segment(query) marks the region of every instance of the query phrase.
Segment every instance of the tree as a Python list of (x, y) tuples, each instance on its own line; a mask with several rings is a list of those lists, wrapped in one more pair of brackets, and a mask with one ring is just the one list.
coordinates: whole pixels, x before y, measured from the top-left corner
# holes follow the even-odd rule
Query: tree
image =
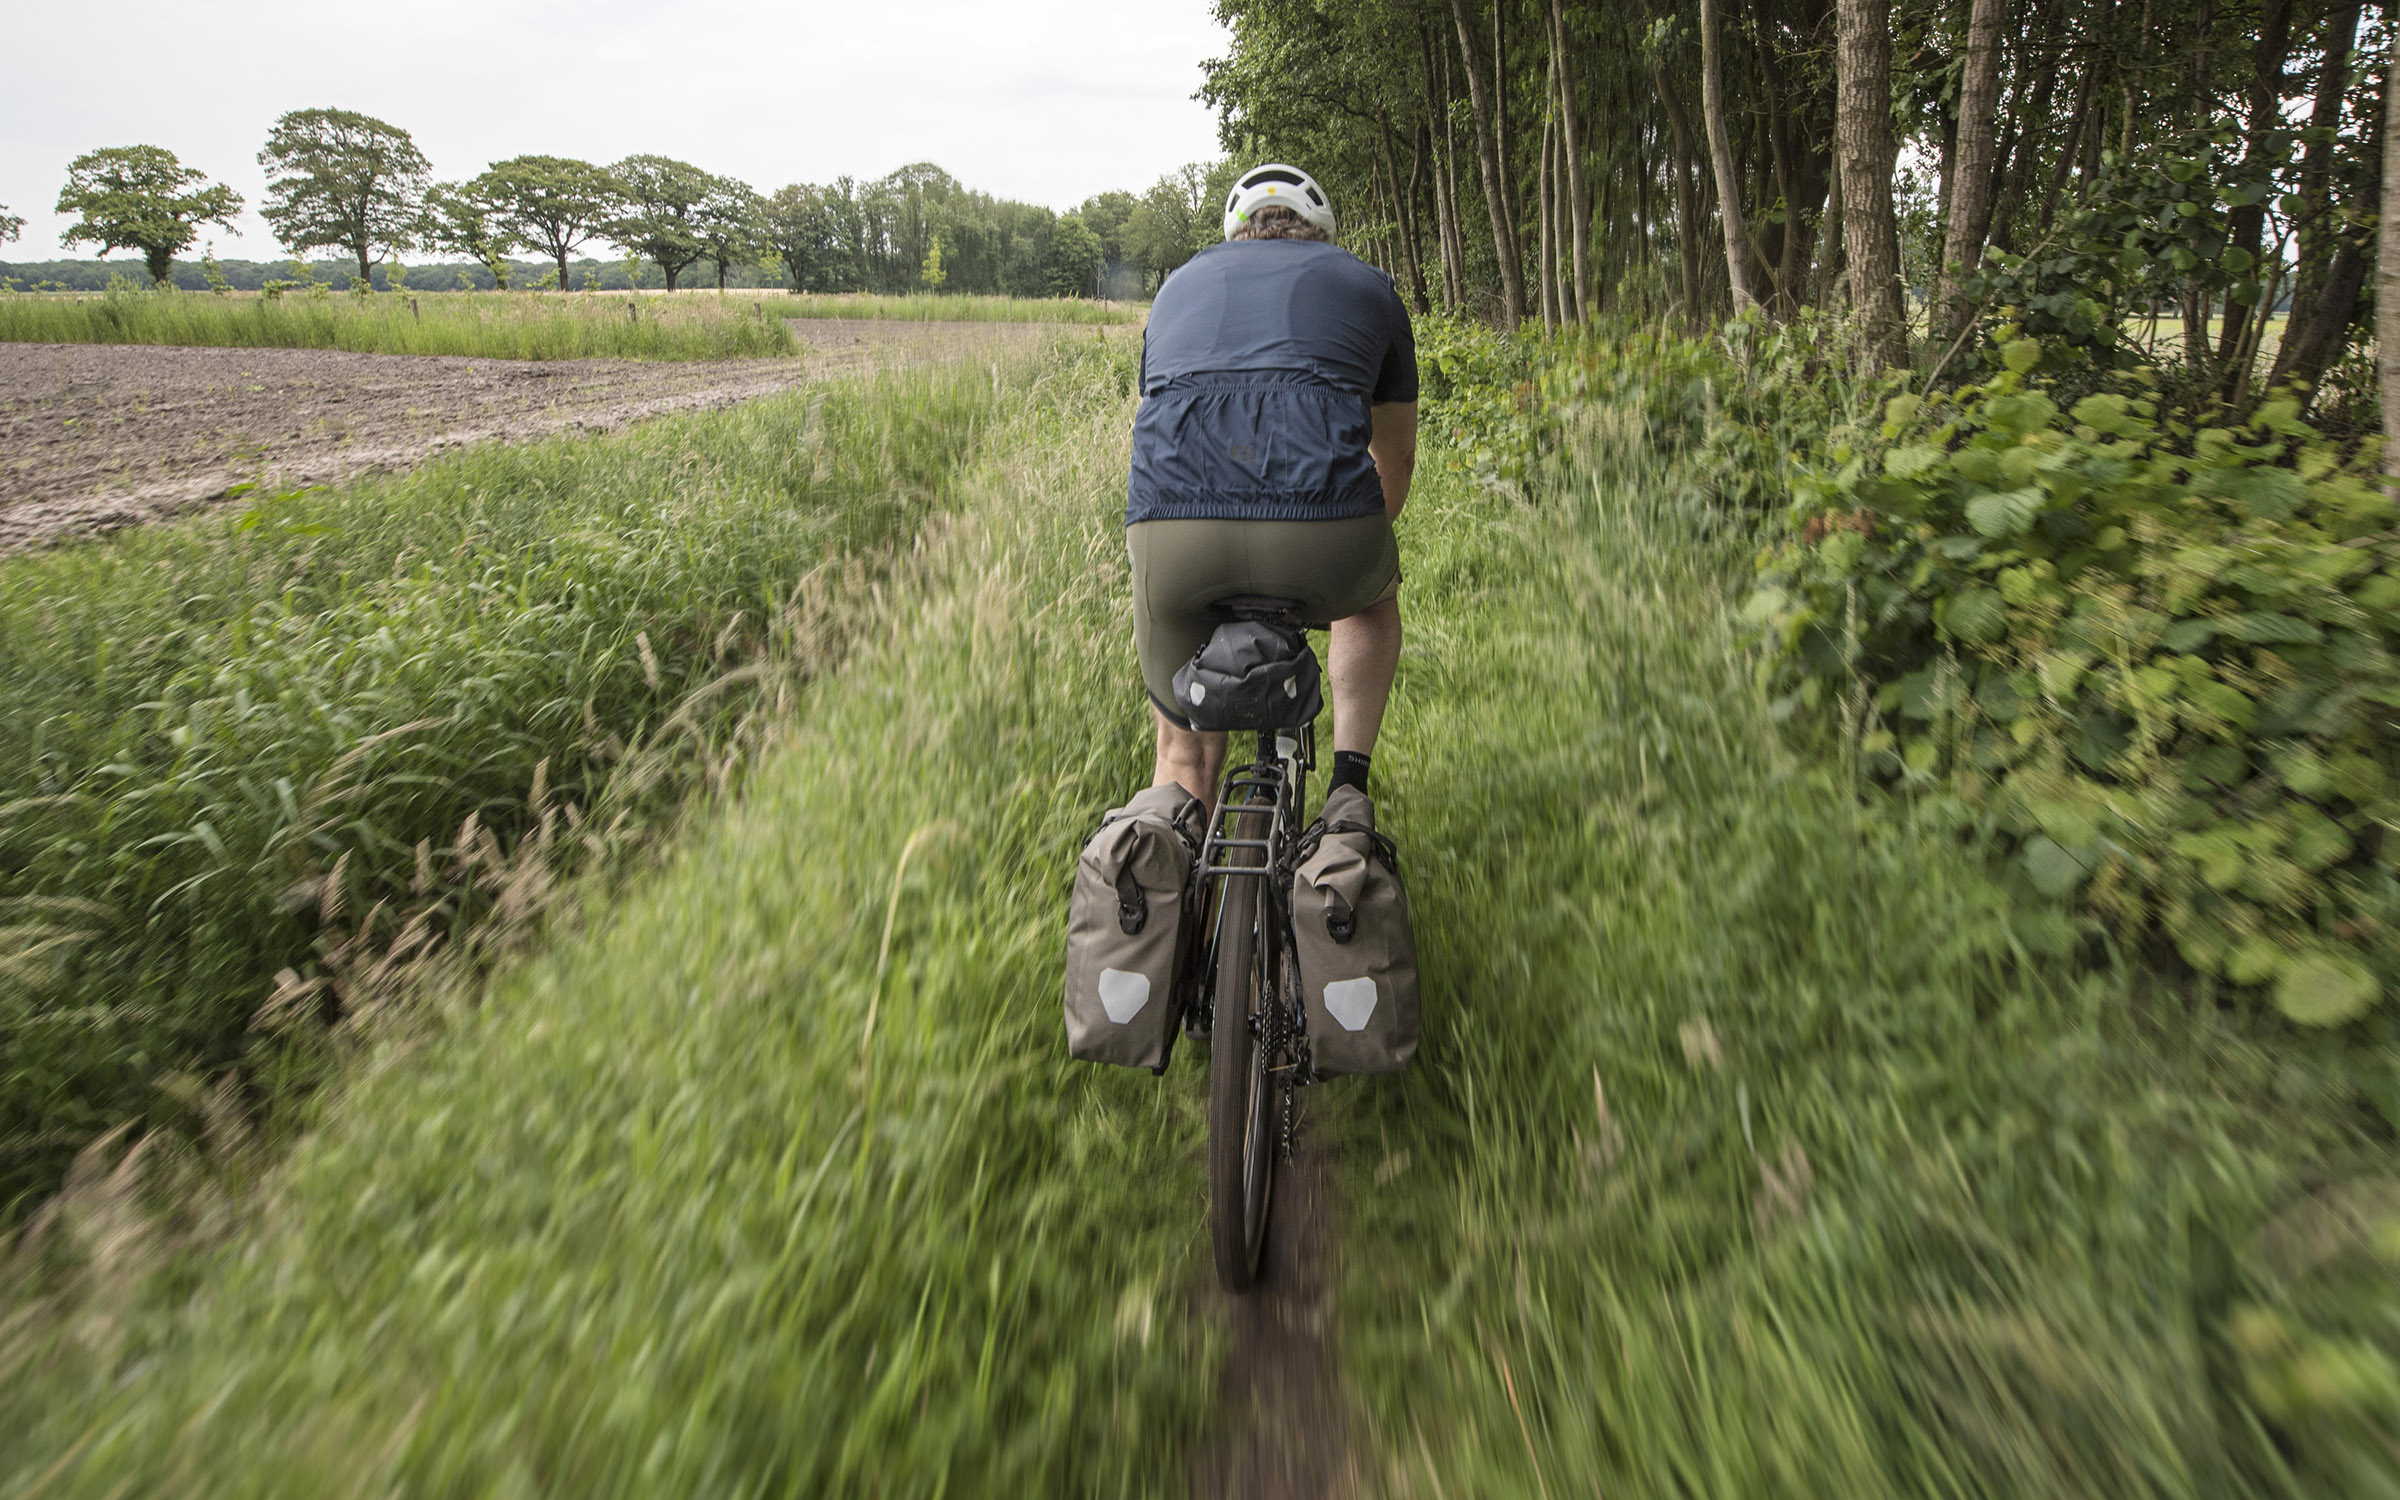
[(0, 244), (15, 240), (21, 235), (25, 222), (24, 218), (9, 213), (5, 205), (0, 205)]
[(643, 154), (626, 158), (611, 169), (623, 192), (621, 215), (607, 226), (606, 233), (626, 248), (659, 265), (670, 293), (675, 290), (680, 273), (708, 253), (698, 223), (703, 205), (718, 185), (718, 179), (690, 164), (662, 156)]
[(1211, 192), (1207, 163), (1191, 163), (1158, 179), (1129, 210), (1119, 236), (1127, 256), (1141, 264), (1150, 285), (1154, 287), (1221, 234), (1221, 200)]
[(1995, 178), (1993, 160), (1997, 122), (1998, 82), (2005, 0), (1973, 0), (1965, 55), (1945, 234), (1933, 307), (1956, 329), (1964, 328), (1972, 315), (1961, 291), (1961, 281), (1975, 271), (1991, 216)]
[(512, 229), (503, 207), (488, 194), (488, 174), (468, 184), (436, 184), (428, 190), (422, 239), (429, 248), (465, 255), (484, 265), (492, 273), (498, 291), (509, 290), (508, 254), (522, 244)]
[(61, 236), (62, 244), (96, 243), (102, 255), (121, 248), (140, 252), (154, 283), (170, 284), (174, 258), (197, 239), (199, 226), (212, 223), (233, 230), (232, 218), (242, 207), (242, 198), (229, 187), (209, 183), (205, 173), (183, 166), (171, 151), (150, 144), (98, 149), (73, 160), (54, 211), (79, 217)]
[(360, 113), (329, 108), (292, 111), (278, 119), (257, 159), (269, 174), (267, 203), (260, 212), (283, 243), (297, 254), (321, 248), (346, 250), (356, 259), (358, 283), (365, 286), (378, 250), (395, 254), (411, 247), (422, 224), (422, 199), (430, 180), (430, 165), (406, 131)]
[(1525, 305), (1521, 254), (1502, 172), (1499, 133), (1493, 118), (1493, 106), (1465, 0), (1450, 0), (1463, 66), (1468, 79), (1470, 107), (1501, 284), (1503, 327), (1514, 331), (1523, 321)]
[(1053, 228), (1047, 267), (1047, 290), (1053, 295), (1082, 297), (1093, 294), (1097, 274), (1105, 258), (1105, 250), (1101, 239), (1080, 213), (1070, 212), (1059, 217)]
[(765, 252), (763, 224), (764, 204), (758, 194), (746, 185), (730, 179), (714, 178), (711, 189), (696, 208), (694, 216), (695, 232), (716, 269), (718, 290), (724, 292), (729, 264), (752, 262)]
[(1759, 300), (1751, 284), (1739, 182), (1734, 164), (1723, 93), (1723, 42), (1716, 0), (1700, 0), (1704, 126), (1719, 203), (1719, 214), (1734, 310), (1739, 313), (1757, 305)]
[(782, 263), (794, 292), (837, 291), (838, 234), (821, 189), (792, 183), (779, 190), (761, 206), (760, 235), (764, 248)]
[(1862, 362), (1869, 373), (1907, 363), (1907, 332), (1900, 294), (1898, 241), (1892, 187), (1896, 148), (1892, 130), (1890, 0), (1837, 0), (1837, 140), (1843, 196), (1845, 250), (1850, 269), (1853, 302), (1859, 319)]
[(2400, 38), (2394, 39), (2387, 67), (2377, 281), (2378, 368), (2385, 439), (2384, 472), (2393, 483), (2394, 499), (2400, 501)]
[(610, 171), (584, 160), (543, 155), (524, 155), (493, 163), (474, 185), (479, 196), (490, 205), (511, 239), (527, 248), (538, 248), (556, 262), (559, 286), (568, 286), (570, 255), (603, 232), (606, 226), (621, 210), (622, 187)]

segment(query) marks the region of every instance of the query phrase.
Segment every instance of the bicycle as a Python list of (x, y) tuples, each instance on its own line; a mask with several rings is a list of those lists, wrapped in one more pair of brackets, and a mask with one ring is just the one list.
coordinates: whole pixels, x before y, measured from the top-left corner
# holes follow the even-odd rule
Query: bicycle
[[(1305, 724), (1241, 726), (1256, 733), (1252, 760), (1227, 769), (1193, 879), (1204, 913), (1213, 892), (1213, 919), (1203, 921), (1207, 956), (1192, 977), (1186, 1014), (1195, 1020), (1186, 1033), (1210, 1042), (1209, 1156), (1211, 1237), (1218, 1279), (1228, 1292), (1246, 1293), (1256, 1282), (1276, 1164), (1290, 1159), (1297, 1122), (1297, 1090), (1313, 1081), (1290, 922), (1291, 869), (1314, 758), (1313, 728)], [(1229, 601), (1221, 607), (1239, 618), (1288, 620), (1291, 606), (1275, 601)]]

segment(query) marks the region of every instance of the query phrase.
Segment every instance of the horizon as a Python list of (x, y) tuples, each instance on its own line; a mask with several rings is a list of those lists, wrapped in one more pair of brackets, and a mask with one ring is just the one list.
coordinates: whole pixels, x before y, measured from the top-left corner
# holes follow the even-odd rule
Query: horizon
[[(687, 0), (661, 8), (535, 9), (507, 17), (444, 0), (397, 32), (376, 13), (309, 13), (308, 32), (243, 27), (193, 34), (167, 6), (139, 0), (112, 46), (110, 89), (94, 91), (83, 77), (20, 66), (0, 101), (0, 203), (27, 225), (0, 253), (8, 261), (99, 259), (89, 247), (58, 244), (72, 218), (51, 211), (72, 159), (88, 150), (139, 143), (159, 145), (244, 197), (236, 233), (206, 229), (220, 259), (277, 260), (289, 255), (258, 215), (266, 179), (255, 158), (275, 117), (305, 107), (353, 108), (411, 132), (441, 181), (471, 178), (493, 161), (542, 152), (608, 163), (642, 151), (676, 157), (770, 193), (790, 182), (871, 181), (908, 164), (932, 160), (970, 190), (1064, 211), (1105, 190), (1137, 192), (1184, 163), (1218, 155), (1214, 115), (1194, 97), (1202, 61), (1227, 43), (1205, 0), (1174, 0), (1129, 29), (1120, 9), (1090, 0), (1048, 0), (1003, 8), (951, 1), (905, 11), (809, 4), (757, 20), (721, 0)], [(76, 44), (68, 18), (44, 11), (19, 26), (19, 59), (68, 57)], [(226, 110), (226, 77), (293, 79), (270, 104)], [(593, 110), (639, 91), (639, 108)], [(804, 80), (798, 99), (783, 92), (786, 72)], [(329, 88), (313, 81), (339, 70), (344, 81)]]

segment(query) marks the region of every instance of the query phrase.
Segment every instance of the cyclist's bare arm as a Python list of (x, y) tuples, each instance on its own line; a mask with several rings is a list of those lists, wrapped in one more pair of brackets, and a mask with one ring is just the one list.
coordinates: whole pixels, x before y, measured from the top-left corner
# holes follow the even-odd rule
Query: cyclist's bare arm
[(1372, 424), (1370, 451), (1381, 481), (1387, 518), (1396, 522), (1404, 508), (1413, 476), (1417, 443), (1417, 404), (1413, 401), (1378, 404), (1371, 408)]

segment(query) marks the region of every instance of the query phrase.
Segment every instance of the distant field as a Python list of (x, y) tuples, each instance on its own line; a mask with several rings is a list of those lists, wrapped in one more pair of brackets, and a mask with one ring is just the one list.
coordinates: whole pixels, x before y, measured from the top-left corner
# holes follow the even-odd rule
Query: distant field
[(614, 292), (560, 294), (430, 293), (288, 293), (280, 297), (120, 290), (98, 295), (24, 294), (0, 297), (0, 342), (75, 343), (326, 349), (379, 354), (443, 355), (516, 360), (599, 358), (676, 361), (785, 356), (800, 352), (786, 320), (819, 319), (1113, 324), (1131, 322), (1138, 314), (1121, 305), (1069, 300), (966, 296), (895, 297), (744, 292), (643, 295)]
[(784, 317), (940, 321), (1050, 322), (1081, 324), (1121, 324), (1136, 321), (1139, 315), (1131, 304), (1061, 298), (1032, 299), (997, 296), (884, 296), (868, 294), (805, 294), (780, 297), (771, 309)]
[(468, 293), (397, 294), (289, 293), (279, 297), (115, 290), (97, 296), (19, 295), (0, 298), (0, 342), (84, 343), (326, 349), (355, 352), (536, 360), (591, 358), (696, 360), (789, 355), (798, 348), (778, 310), (786, 298), (758, 296), (635, 298), (619, 293), (553, 295)]

